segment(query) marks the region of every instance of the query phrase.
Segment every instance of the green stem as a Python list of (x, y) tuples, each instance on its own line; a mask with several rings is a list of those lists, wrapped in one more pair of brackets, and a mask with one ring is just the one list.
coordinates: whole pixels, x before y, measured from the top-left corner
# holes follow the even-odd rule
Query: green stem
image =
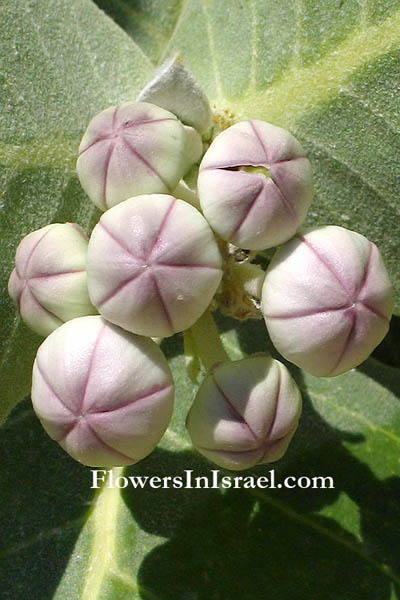
[(200, 359), (206, 371), (207, 371), (215, 364), (221, 362), (225, 362), (230, 360), (224, 348), (211, 313), (208, 309), (198, 321), (194, 324), (190, 330), (192, 335), (192, 339), (194, 343), (196, 354)]
[(265, 271), (258, 265), (250, 263), (237, 263), (232, 265), (233, 272), (240, 282), (244, 290), (250, 295), (259, 300), (261, 299), (262, 288), (265, 276)]
[(177, 184), (177, 186), (173, 193), (176, 198), (181, 199), (187, 202), (196, 208), (196, 209), (201, 210), (200, 205), (199, 199), (195, 192), (190, 189), (183, 180)]

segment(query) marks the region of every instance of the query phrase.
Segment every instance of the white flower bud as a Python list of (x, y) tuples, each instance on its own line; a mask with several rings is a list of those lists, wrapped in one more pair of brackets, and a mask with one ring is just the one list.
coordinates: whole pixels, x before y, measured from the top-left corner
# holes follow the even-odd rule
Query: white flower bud
[(31, 329), (43, 336), (47, 335), (66, 321), (77, 317), (97, 313), (90, 302), (87, 287), (86, 265), (87, 239), (82, 229), (76, 224), (67, 223), (65, 224), (51, 224), (27, 235), (20, 243), (16, 251), (15, 268), (11, 274), (8, 285), (9, 294), (16, 304), (23, 320)]
[(221, 363), (211, 369), (201, 385), (188, 415), (186, 425), (194, 445), (199, 452), (221, 467), (236, 470), (246, 469), (258, 464), (276, 461), (283, 456), (296, 430), (301, 412), (301, 396), (298, 388), (284, 365), (268, 356), (256, 355), (238, 361)]
[(170, 336), (191, 326), (208, 307), (220, 283), (222, 275), (220, 254), (211, 230), (203, 216), (194, 208), (185, 202), (166, 195), (153, 195), (131, 198), (106, 212), (94, 230), (89, 242), (87, 265), (89, 294), (92, 301), (104, 318), (128, 330), (141, 335), (161, 337)]
[(58, 328), (43, 342), (38, 351), (33, 370), (32, 400), (34, 409), (47, 433), (67, 452), (75, 459), (86, 465), (107, 467), (133, 464), (145, 457), (153, 450), (167, 428), (172, 413), (174, 392), (171, 374), (166, 360), (160, 349), (152, 340), (133, 335), (105, 321), (99, 316), (77, 318)]
[(297, 140), (287, 131), (263, 121), (253, 120), (238, 123), (219, 134), (212, 143), (201, 162), (198, 183), (198, 191), (203, 212), (213, 229), (224, 239), (232, 242), (239, 247), (254, 250), (264, 249), (278, 245), (291, 238), (304, 220), (312, 199), (312, 180), (310, 164)]
[(392, 310), (392, 290), (388, 275), (377, 247), (360, 234), (335, 226), (328, 226), (313, 229), (292, 239), (279, 250), (271, 262), (265, 277), (262, 294), (262, 310), (271, 339), (278, 350), (285, 358), (316, 376), (335, 376), (357, 366), (366, 359), (387, 333)]
[(185, 153), (186, 135), (183, 126), (175, 115), (157, 106), (143, 102), (128, 103), (115, 107), (108, 108), (94, 117), (89, 124), (80, 144), (77, 171), (82, 186), (94, 204), (104, 211), (131, 196), (147, 193), (162, 193), (172, 191), (177, 185), (185, 171)]

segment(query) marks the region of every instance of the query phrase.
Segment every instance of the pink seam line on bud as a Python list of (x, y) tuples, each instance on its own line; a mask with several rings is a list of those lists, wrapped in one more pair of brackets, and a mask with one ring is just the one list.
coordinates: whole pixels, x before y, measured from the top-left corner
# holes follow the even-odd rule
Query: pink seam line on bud
[[(109, 167), (111, 160), (112, 155), (115, 148), (116, 142), (115, 135), (109, 147), (105, 165), (105, 171), (103, 189), (103, 205), (107, 210), (107, 203), (106, 199), (107, 193), (107, 183), (108, 177)], [(118, 109), (118, 105), (115, 109), (113, 114), (112, 125), (113, 133), (115, 130), (115, 126)]]
[(354, 295), (350, 292), (336, 271), (311, 243), (298, 233), (296, 237), (304, 243), (327, 269), (331, 274), (349, 298), (349, 304), (339, 307), (335, 307), (307, 312), (299, 313), (276, 315), (265, 315), (265, 319), (291, 319), (311, 316), (328, 312), (343, 311), (347, 311), (346, 316), (349, 316), (349, 330), (342, 349), (333, 367), (329, 372), (327, 376), (331, 375), (338, 368), (346, 354), (356, 331), (357, 319), (357, 305), (361, 305), (389, 324), (389, 319), (379, 311), (358, 299), (367, 283), (373, 251), (373, 244), (369, 241), (369, 254), (365, 266), (363, 275), (358, 288)]
[(30, 263), (33, 255), (37, 247), (40, 243), (47, 235), (50, 232), (51, 228), (49, 227), (43, 234), (40, 238), (33, 246), (28, 256), (27, 260), (25, 264), (24, 274), (21, 278), (17, 270), (17, 275), (22, 279), (26, 279), (27, 270)]
[(39, 307), (42, 310), (61, 324), (65, 322), (61, 319), (51, 311), (43, 306), (42, 305), (37, 298), (33, 292), (30, 288), (26, 280), (25, 279), (24, 284), (22, 290), (18, 299), (18, 310), (21, 311), (21, 305), (23, 293), (27, 291), (29, 292), (34, 301)]
[[(218, 391), (226, 403), (228, 407), (231, 412), (248, 430), (254, 439), (254, 440), (259, 441), (256, 435), (250, 426), (245, 419), (231, 402), (228, 396), (224, 392), (220, 385), (218, 383), (215, 376), (215, 372), (212, 372), (211, 376), (216, 387)], [(246, 405), (248, 401), (246, 398)]]
[(150, 260), (153, 253), (157, 248), (159, 244), (161, 237), (161, 236), (165, 229), (168, 219), (169, 218), (172, 211), (176, 204), (176, 200), (175, 198), (171, 201), (170, 205), (167, 210), (162, 221), (156, 237), (153, 244), (149, 254), (147, 258)]
[(342, 361), (349, 347), (356, 329), (357, 315), (356, 311), (354, 311), (351, 317), (352, 321), (350, 329), (341, 352), (340, 353), (337, 360), (332, 368), (328, 373), (328, 377), (330, 375), (338, 368)]
[[(253, 437), (255, 441), (260, 443), (257, 447), (246, 450), (235, 450), (221, 449), (206, 447), (196, 444), (196, 447), (207, 452), (213, 452), (224, 455), (229, 454), (245, 454), (256, 453), (262, 451), (263, 453), (260, 457), (258, 462), (263, 460), (268, 449), (286, 437), (287, 433), (286, 433), (276, 440), (270, 441), (269, 438), (274, 428), (278, 412), (279, 403), (281, 394), (282, 378), (281, 371), (279, 367), (279, 377), (278, 381), (276, 402), (273, 417), (268, 432), (264, 439), (259, 439), (245, 419), (239, 412), (231, 402), (217, 381), (213, 372), (212, 374), (212, 378), (215, 385), (220, 394), (225, 401), (229, 409), (233, 415), (240, 420)], [(248, 400), (247, 398), (245, 404), (247, 404)]]
[[(171, 118), (163, 118), (161, 119), (147, 120), (135, 122), (129, 125), (124, 125), (124, 133), (127, 129), (131, 129), (135, 127), (144, 125), (167, 121), (174, 121), (177, 119)], [(109, 140), (114, 138), (114, 134), (110, 134), (108, 135), (102, 136), (98, 138), (83, 149), (79, 153), (79, 157), (83, 154), (93, 146), (102, 141)], [(125, 135), (129, 135), (129, 133), (125, 133)]]
[(93, 347), (88, 368), (87, 375), (85, 382), (83, 392), (80, 401), (80, 406), (79, 411), (81, 415), (83, 413), (84, 407), (88, 386), (92, 370), (93, 370), (94, 360), (97, 348), (106, 329), (106, 323), (104, 323), (98, 334)]
[[(293, 220), (298, 227), (299, 224), (297, 216), (295, 212), (276, 182), (271, 174), (270, 176), (275, 185), (282, 203)], [(267, 149), (266, 149), (259, 133), (254, 123), (251, 119), (249, 122), (252, 129), (264, 153), (265, 159), (266, 164), (269, 164)], [(256, 202), (257, 197), (250, 205), (243, 221), (245, 220)], [(237, 233), (236, 229), (234, 233)]]
[(161, 293), (160, 287), (159, 287), (157, 279), (154, 273), (151, 274), (151, 275), (156, 294), (162, 309), (171, 332), (175, 331), (174, 330), (174, 325), (170, 314), (167, 307), (164, 299)]
[[(282, 384), (282, 374), (281, 369), (278, 365), (278, 382), (277, 386), (276, 399), (275, 408), (273, 416), (269, 430), (262, 445), (266, 446), (265, 447), (265, 451), (262, 458), (264, 458), (268, 445), (270, 445), (269, 438), (274, 429), (275, 423), (277, 418), (279, 405), (280, 401)], [(274, 444), (276, 440), (275, 439)], [(281, 436), (284, 437), (286, 436)]]
[(352, 295), (348, 288), (341, 279), (337, 273), (331, 266), (323, 257), (305, 237), (301, 235), (297, 235), (296, 237), (302, 241), (317, 257), (322, 264), (326, 267), (336, 280), (345, 292), (350, 299)]
[(80, 226), (76, 223), (67, 223), (72, 226), (72, 228), (76, 230), (81, 236), (86, 241), (87, 241), (87, 237), (81, 226)]
[(108, 210), (107, 199), (107, 184), (109, 167), (115, 147), (119, 140), (146, 166), (148, 170), (155, 174), (160, 180), (166, 188), (170, 191), (169, 186), (158, 171), (152, 166), (150, 162), (146, 159), (129, 144), (125, 137), (125, 129), (131, 129), (132, 127), (159, 122), (168, 121), (173, 121), (177, 120), (173, 118), (167, 118), (151, 120), (139, 121), (126, 125), (122, 124), (123, 130), (121, 134), (121, 127), (116, 130), (116, 122), (119, 105), (114, 110), (112, 121), (112, 126), (113, 132), (106, 136), (102, 136), (91, 143), (79, 153), (79, 157), (95, 145), (104, 141), (111, 141), (107, 154), (104, 172), (103, 195), (103, 202), (104, 210)]
[(133, 462), (137, 462), (137, 459), (134, 458), (123, 453), (118, 450), (115, 449), (103, 440), (96, 431), (90, 423), (85, 419), (85, 424), (88, 429), (93, 436), (102, 446), (116, 455), (123, 459), (132, 461)]
[(257, 201), (264, 189), (264, 184), (262, 184), (259, 190), (256, 194), (254, 198), (250, 203), (247, 208), (243, 216), (238, 222), (231, 233), (231, 236), (237, 233), (245, 221), (248, 217), (252, 209), (255, 205)]

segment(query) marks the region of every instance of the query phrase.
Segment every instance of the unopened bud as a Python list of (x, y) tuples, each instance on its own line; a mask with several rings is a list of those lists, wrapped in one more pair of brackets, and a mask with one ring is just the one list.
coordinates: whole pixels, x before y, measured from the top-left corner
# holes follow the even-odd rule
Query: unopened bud
[(77, 317), (97, 313), (90, 302), (87, 287), (86, 265), (87, 239), (82, 229), (76, 224), (67, 223), (65, 224), (51, 224), (26, 236), (19, 245), (16, 252), (15, 267), (10, 277), (8, 287), (10, 295), (17, 305), (22, 318), (29, 327), (41, 335), (45, 336), (66, 321)]
[(276, 461), (284, 455), (296, 430), (301, 411), (301, 395), (294, 381), (284, 365), (268, 356), (256, 355), (255, 356), (237, 361), (220, 363), (209, 372), (202, 384), (187, 417), (187, 427), (193, 443), (199, 452), (221, 467), (236, 470), (246, 469), (259, 464)]
[(105, 210), (134, 195), (171, 192), (182, 178), (186, 166), (185, 159), (185, 151), (186, 137), (184, 128), (175, 115), (155, 105), (143, 102), (125, 104), (107, 109), (95, 116), (91, 121), (80, 145), (77, 171), (82, 186), (94, 204), (101, 209)]
[(254, 250), (261, 250), (281, 244), (291, 238), (305, 218), (312, 199), (312, 180), (310, 164), (297, 140), (287, 131), (263, 121), (253, 120), (235, 124), (218, 135), (212, 143), (201, 162), (198, 183), (198, 191), (203, 212), (213, 229), (224, 239), (232, 242), (239, 247)]
[(221, 257), (211, 229), (200, 212), (187, 203), (167, 195), (150, 195), (131, 198), (106, 212), (94, 230), (89, 242), (87, 266), (90, 298), (103, 317), (125, 329), (141, 335), (165, 337), (188, 328), (193, 325), (210, 304), (222, 278)]
[(130, 334), (96, 316), (73, 319), (57, 329), (43, 342), (38, 351), (33, 370), (32, 400), (34, 409), (47, 433), (67, 452), (75, 459), (86, 465), (108, 467), (135, 463), (149, 454), (159, 441), (168, 425), (172, 413), (174, 390), (171, 374), (166, 360), (160, 349), (152, 340)]
[(335, 376), (357, 366), (367, 358), (387, 333), (392, 310), (392, 288), (379, 249), (362, 235), (337, 226), (328, 226), (313, 229), (297, 236), (282, 247), (272, 260), (265, 277), (262, 294), (262, 310), (271, 340), (282, 356), (315, 376)]

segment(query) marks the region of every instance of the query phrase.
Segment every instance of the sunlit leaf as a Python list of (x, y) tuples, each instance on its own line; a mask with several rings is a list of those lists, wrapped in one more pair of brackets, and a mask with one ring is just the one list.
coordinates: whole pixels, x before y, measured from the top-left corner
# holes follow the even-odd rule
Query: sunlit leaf
[[(307, 224), (339, 224), (364, 234), (380, 246), (399, 297), (400, 93), (400, 2), (396, 0), (274, 2), (270, 0), (180, 1), (97, 0), (114, 22), (88, 0), (11, 0), (1, 5), (0, 66), (1, 263), (0, 407), (3, 415), (28, 393), (34, 349), (40, 340), (27, 331), (8, 298), (6, 286), (16, 246), (23, 235), (52, 221), (78, 221), (89, 231), (98, 216), (78, 184), (74, 166), (79, 141), (90, 117), (110, 104), (135, 98), (151, 77), (155, 67), (178, 52), (205, 91), (219, 119), (261, 118), (288, 128), (300, 139), (313, 165), (316, 193)], [(386, 340), (360, 368), (334, 379), (317, 379), (290, 366), (304, 397), (304, 413), (287, 455), (275, 465), (256, 467), (254, 475), (266, 475), (275, 467), (277, 482), (288, 476), (328, 476), (334, 479), (334, 489), (110, 489), (91, 490), (92, 472), (71, 460), (43, 431), (27, 400), (16, 407), (0, 431), (2, 500), (0, 510), (2, 538), (0, 591), (11, 600), (121, 600), (173, 600), (191, 598), (210, 600), (319, 599), (396, 600), (400, 591), (399, 536), (400, 365), (398, 355), (398, 318)], [(173, 421), (156, 452), (123, 473), (132, 476), (184, 477), (187, 469), (195, 477), (212, 475), (213, 466), (193, 451), (183, 423), (196, 389), (185, 373), (182, 335), (161, 344), (173, 369), (177, 392)], [(273, 351), (262, 321), (238, 323), (218, 317), (218, 325), (231, 358), (261, 351)]]

